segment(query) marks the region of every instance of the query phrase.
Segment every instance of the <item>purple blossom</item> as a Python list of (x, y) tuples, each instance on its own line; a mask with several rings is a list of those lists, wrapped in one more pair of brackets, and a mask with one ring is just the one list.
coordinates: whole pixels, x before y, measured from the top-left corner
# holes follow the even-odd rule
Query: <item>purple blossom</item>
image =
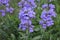
[(48, 4), (44, 4), (43, 6), (42, 4), (42, 8), (44, 8), (48, 7)]
[(56, 17), (57, 14), (56, 13), (54, 10), (55, 9), (49, 9), (48, 13), (52, 16), (55, 17)]
[(29, 32), (33, 32), (34, 31), (33, 28), (30, 27), (29, 30)]
[(13, 13), (14, 9), (12, 7), (8, 8), (10, 7), (6, 7), (6, 12), (8, 12)]
[(2, 14), (2, 16), (5, 16), (5, 10), (1, 10)]
[(11, 0), (0, 0), (0, 6), (4, 5), (5, 7), (5, 9), (4, 10), (0, 10), (2, 14), (2, 16), (5, 16), (5, 13), (8, 12), (13, 13), (14, 10), (11, 6), (10, 8), (9, 1)]
[(42, 26), (45, 30), (47, 25), (45, 24), (44, 24)]
[(0, 10), (0, 11), (2, 14), (0, 15), (5, 16), (5, 10)]
[(39, 22), (39, 24), (41, 24), (43, 28), (47, 29), (45, 28), (53, 25), (54, 25), (54, 20), (53, 22), (52, 17), (56, 17), (56, 12), (54, 10), (55, 6), (53, 4), (49, 4), (49, 5), (44, 4), (42, 8), (45, 8), (49, 7), (51, 9), (48, 10), (44, 9), (42, 12), (41, 17), (40, 15), (41, 19)]
[(19, 18), (21, 22), (19, 25), (19, 29), (25, 30), (28, 29), (30, 31), (28, 32), (33, 32), (34, 25), (33, 27), (31, 19), (34, 18), (35, 18), (35, 14), (36, 14), (33, 9), (37, 6), (36, 5), (34, 1), (35, 0), (21, 0), (18, 4), (19, 7), (21, 7), (21, 9), (19, 13)]
[(51, 4), (49, 4), (50, 9), (56, 8), (55, 7), (55, 5)]
[(25, 26), (27, 25), (19, 24), (19, 29), (26, 30), (27, 27)]
[(8, 3), (4, 6), (9, 7), (9, 3)]
[(54, 21), (52, 20), (46, 22), (47, 26), (49, 26), (54, 25)]
[(31, 8), (29, 7), (33, 8), (37, 7), (37, 6), (33, 0), (31, 1), (32, 0), (28, 0), (24, 1), (26, 0), (21, 0), (18, 4), (19, 7), (24, 7)]
[(8, 0), (1, 0), (2, 5), (3, 4), (6, 4), (10, 1)]

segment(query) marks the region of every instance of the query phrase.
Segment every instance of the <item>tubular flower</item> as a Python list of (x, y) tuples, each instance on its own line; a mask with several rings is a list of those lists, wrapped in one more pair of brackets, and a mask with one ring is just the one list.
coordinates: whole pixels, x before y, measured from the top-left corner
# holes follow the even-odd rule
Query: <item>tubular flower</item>
[(36, 6), (35, 1), (33, 0), (21, 0), (18, 4), (19, 7), (21, 7), (21, 9), (19, 13), (19, 18), (21, 22), (19, 25), (19, 29), (25, 30), (28, 29), (30, 31), (28, 32), (33, 32), (34, 25), (33, 27), (31, 19), (34, 18), (35, 18), (35, 17), (36, 12), (35, 14), (34, 9)]
[(54, 21), (53, 21), (52, 17), (56, 17), (56, 12), (54, 11), (55, 5), (51, 4), (47, 5), (46, 4), (41, 7), (43, 8), (47, 8), (48, 6), (49, 10), (44, 9), (42, 12), (41, 17), (40, 15), (41, 19), (39, 23), (40, 24), (41, 24), (43, 28), (44, 28), (54, 25)]
[(4, 5), (5, 7), (4, 11), (2, 10), (1, 9), (2, 17), (4, 15), (5, 17), (5, 13), (8, 12), (13, 13), (13, 9), (14, 10), (11, 6), (10, 8), (9, 1), (11, 0), (0, 0), (0, 6)]
[(0, 11), (2, 14), (0, 15), (5, 16), (5, 10), (0, 10)]

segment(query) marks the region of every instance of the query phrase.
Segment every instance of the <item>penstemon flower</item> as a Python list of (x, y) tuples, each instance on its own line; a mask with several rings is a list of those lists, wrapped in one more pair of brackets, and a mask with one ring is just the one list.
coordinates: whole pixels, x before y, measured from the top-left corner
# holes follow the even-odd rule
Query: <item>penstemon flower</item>
[(21, 7), (21, 9), (19, 13), (19, 18), (21, 22), (19, 25), (19, 29), (25, 30), (28, 29), (30, 31), (28, 32), (33, 32), (34, 25), (33, 27), (31, 19), (34, 18), (35, 18), (35, 17), (36, 12), (35, 14), (34, 9), (36, 6), (35, 1), (33, 0), (21, 0), (18, 4), (19, 7)]
[(13, 13), (14, 9), (11, 7), (6, 7), (6, 12), (8, 12)]
[(5, 16), (5, 10), (0, 10), (0, 11), (2, 14), (0, 15)]
[[(54, 21), (53, 21), (52, 17), (56, 17), (56, 12), (54, 11), (55, 5), (51, 4), (47, 5), (49, 4), (46, 4), (42, 5), (43, 10), (41, 16), (40, 15), (41, 19), (39, 23), (40, 25), (41, 23), (42, 27), (46, 29), (46, 27), (48, 27), (54, 25)], [(48, 8), (49, 8), (49, 10), (45, 9)]]
[(11, 6), (10, 8), (9, 1), (11, 0), (0, 0), (0, 6), (4, 5), (5, 6), (5, 10), (1, 10), (2, 16), (5, 16), (6, 12), (14, 13), (13, 12), (14, 10)]

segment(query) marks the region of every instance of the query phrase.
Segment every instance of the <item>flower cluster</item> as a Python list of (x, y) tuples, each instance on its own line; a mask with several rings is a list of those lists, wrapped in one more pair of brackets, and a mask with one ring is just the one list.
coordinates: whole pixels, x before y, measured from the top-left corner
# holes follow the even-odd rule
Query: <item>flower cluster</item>
[(8, 12), (12, 13), (14, 9), (11, 7), (10, 8), (9, 1), (11, 0), (0, 0), (0, 6), (4, 5), (6, 8), (3, 10), (0, 9), (0, 11), (2, 14), (2, 16), (5, 16), (5, 13)]
[(30, 31), (28, 32), (33, 32), (34, 25), (33, 27), (31, 19), (36, 17), (35, 16), (36, 13), (33, 11), (36, 6), (36, 5), (34, 0), (21, 0), (18, 4), (19, 7), (21, 7), (21, 9), (19, 13), (19, 18), (21, 22), (19, 25), (19, 29), (25, 30), (28, 29)]
[(39, 23), (42, 25), (43, 29), (44, 28), (54, 25), (54, 21), (53, 21), (52, 17), (56, 17), (56, 12), (54, 11), (55, 5), (51, 4), (46, 4), (42, 5), (43, 10), (41, 16), (40, 16), (42, 20), (41, 19)]

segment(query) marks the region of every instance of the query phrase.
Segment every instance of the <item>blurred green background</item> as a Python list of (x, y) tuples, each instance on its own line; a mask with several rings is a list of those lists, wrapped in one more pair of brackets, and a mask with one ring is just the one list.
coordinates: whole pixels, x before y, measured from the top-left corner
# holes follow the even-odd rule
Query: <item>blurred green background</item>
[[(55, 24), (53, 26), (49, 27), (48, 26), (46, 30), (44, 30), (39, 24), (40, 17), (42, 10), (41, 5), (45, 3), (48, 3), (47, 1), (48, 0), (44, 1), (46, 0), (41, 0), (39, 1), (35, 0), (37, 7), (36, 9), (35, 7), (36, 17), (35, 19), (32, 19), (33, 25), (35, 26), (34, 31), (33, 33), (29, 33), (28, 31), (23, 31), (18, 29), (19, 24), (20, 22), (18, 18), (18, 14), (20, 9), (17, 4), (19, 4), (17, 3), (21, 0), (10, 0), (9, 4), (10, 2), (10, 7), (11, 5), (14, 9), (14, 12), (12, 13), (6, 13), (6, 16), (2, 17), (0, 12), (0, 40), (60, 40), (60, 0), (55, 0), (51, 2), (49, 2), (49, 3), (53, 3), (56, 7), (55, 10), (57, 14), (57, 16), (58, 17), (54, 18), (54, 22)], [(6, 7), (4, 6), (0, 6), (0, 9), (4, 9)]]

